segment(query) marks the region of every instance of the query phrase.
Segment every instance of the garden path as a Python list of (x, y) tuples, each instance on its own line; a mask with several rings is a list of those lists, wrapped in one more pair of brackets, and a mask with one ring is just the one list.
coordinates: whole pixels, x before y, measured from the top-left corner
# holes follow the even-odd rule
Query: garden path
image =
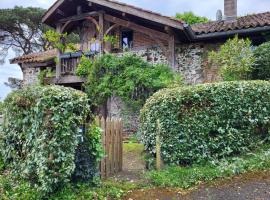
[(143, 145), (141, 144), (131, 142), (129, 143), (124, 143), (123, 146), (123, 168), (122, 172), (118, 173), (114, 178), (116, 180), (126, 181), (131, 182), (138, 182), (142, 180), (141, 177), (142, 175), (145, 171), (145, 164), (144, 157), (143, 153), (144, 149)]

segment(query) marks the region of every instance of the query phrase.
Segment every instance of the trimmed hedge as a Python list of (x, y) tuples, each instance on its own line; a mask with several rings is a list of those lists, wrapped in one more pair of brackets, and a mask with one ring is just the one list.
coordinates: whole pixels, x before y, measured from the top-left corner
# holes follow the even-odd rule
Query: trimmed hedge
[(140, 130), (141, 138), (148, 152), (153, 155), (155, 154), (155, 146), (157, 131), (157, 120), (160, 119), (160, 130), (162, 157), (165, 163), (187, 165), (213, 159), (217, 159), (240, 154), (247, 151), (260, 144), (269, 138), (270, 116), (270, 82), (264, 81), (249, 81), (245, 82), (226, 82), (211, 84), (206, 84), (161, 90), (148, 99), (144, 107), (141, 111), (140, 121), (141, 120)]
[(262, 44), (254, 50), (254, 55), (256, 58), (256, 60), (253, 67), (252, 73), (252, 77), (255, 81), (255, 79), (266, 80), (270, 80), (270, 42), (267, 42)]
[(37, 86), (33, 87), (29, 87), (13, 92), (5, 99), (4, 106), (4, 111), (5, 119), (3, 129), (0, 134), (1, 150), (4, 160), (8, 168), (21, 178), (28, 180), (45, 193), (52, 192), (63, 184), (70, 181), (71, 176), (74, 172), (76, 164), (75, 161), (75, 152), (82, 139), (83, 135), (79, 132), (79, 128), (86, 118), (89, 112), (88, 100), (86, 95), (79, 91), (69, 88), (58, 86), (50, 86), (46, 87)]

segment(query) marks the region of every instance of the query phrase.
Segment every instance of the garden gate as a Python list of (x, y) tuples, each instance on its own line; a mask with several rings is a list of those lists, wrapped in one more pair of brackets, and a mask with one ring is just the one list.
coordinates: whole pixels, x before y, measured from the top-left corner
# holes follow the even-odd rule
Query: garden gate
[(105, 153), (105, 157), (101, 160), (100, 165), (100, 173), (102, 178), (107, 178), (114, 175), (119, 172), (122, 171), (123, 153), (123, 124), (121, 119), (109, 118), (106, 119), (102, 118), (97, 118), (96, 121), (98, 126), (100, 126), (102, 130), (102, 143)]

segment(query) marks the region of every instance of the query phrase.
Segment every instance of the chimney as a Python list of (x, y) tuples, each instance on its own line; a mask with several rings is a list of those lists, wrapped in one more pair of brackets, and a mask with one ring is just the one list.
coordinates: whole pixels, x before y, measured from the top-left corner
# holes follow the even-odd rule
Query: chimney
[(224, 0), (224, 14), (225, 20), (235, 20), (237, 16), (237, 0)]

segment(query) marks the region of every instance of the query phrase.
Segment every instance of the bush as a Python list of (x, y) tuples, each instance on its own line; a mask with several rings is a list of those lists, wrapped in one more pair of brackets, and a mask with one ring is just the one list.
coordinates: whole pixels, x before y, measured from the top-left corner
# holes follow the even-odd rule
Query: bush
[(157, 125), (157, 120), (160, 119), (160, 127), (161, 147), (162, 157), (165, 163), (187, 165), (213, 159), (217, 159), (243, 153), (255, 146), (259, 145), (263, 141), (269, 139), (270, 113), (270, 82), (260, 81), (252, 81), (248, 82), (226, 82), (211, 84), (205, 84), (187, 87), (161, 90), (148, 99), (144, 107), (141, 111), (140, 121), (141, 119), (140, 129), (141, 139), (150, 155), (155, 155), (155, 148), (156, 136), (158, 132)]
[(88, 111), (88, 101), (86, 95), (76, 90), (59, 86), (53, 86), (45, 87), (37, 86), (35, 87), (28, 87), (24, 89), (16, 91), (9, 95), (4, 102), (5, 106), (5, 119), (1, 136), (1, 152), (5, 162), (14, 174), (27, 180), (36, 185), (38, 189), (44, 192), (51, 192), (64, 183), (68, 182), (75, 168), (75, 152), (83, 135), (78, 131), (80, 126), (86, 118)]
[(266, 80), (270, 80), (270, 42), (268, 42), (261, 45), (254, 50), (254, 55), (256, 59), (255, 62), (252, 73), (252, 78), (255, 79)]
[(219, 73), (223, 79), (225, 81), (246, 80), (250, 79), (249, 75), (252, 70), (252, 67), (254, 63), (255, 59), (255, 58), (252, 51), (251, 45), (251, 41), (248, 39), (239, 39), (237, 35), (235, 38), (227, 40), (220, 48), (219, 52), (214, 51), (210, 52), (209, 57), (210, 62), (215, 65), (219, 67)]

